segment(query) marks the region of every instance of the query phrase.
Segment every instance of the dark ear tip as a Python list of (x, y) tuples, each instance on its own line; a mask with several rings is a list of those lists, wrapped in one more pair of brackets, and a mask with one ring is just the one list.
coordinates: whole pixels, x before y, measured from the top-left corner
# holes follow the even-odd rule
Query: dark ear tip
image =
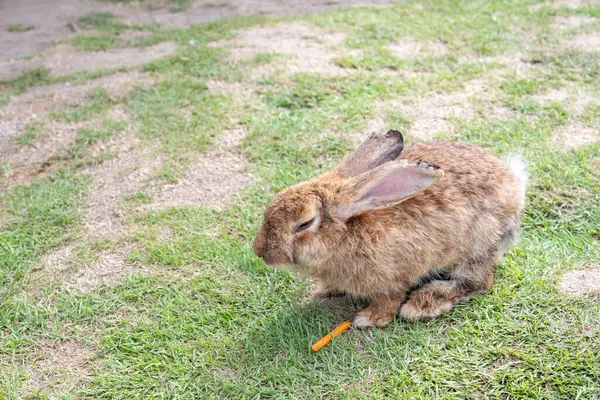
[(403, 141), (403, 136), (401, 132), (397, 130), (389, 130), (386, 132), (386, 136), (396, 136), (401, 140)]

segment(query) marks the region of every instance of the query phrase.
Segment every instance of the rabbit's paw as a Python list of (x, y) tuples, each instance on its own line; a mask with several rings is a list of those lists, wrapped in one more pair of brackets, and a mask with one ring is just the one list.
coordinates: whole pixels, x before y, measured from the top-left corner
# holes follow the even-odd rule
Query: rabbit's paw
[(398, 309), (405, 295), (394, 297), (373, 298), (370, 305), (358, 313), (355, 318), (353, 323), (356, 328), (365, 328), (373, 326), (380, 327), (384, 327), (395, 318), (398, 313)]
[(411, 294), (408, 300), (400, 309), (400, 315), (407, 320), (412, 321), (435, 318), (450, 311), (453, 307), (454, 291), (454, 286), (451, 282), (433, 281)]
[(384, 314), (377, 314), (370, 310), (366, 309), (357, 314), (353, 321), (353, 325), (358, 328), (379, 327), (384, 327), (390, 322), (394, 319), (395, 315), (390, 313)]

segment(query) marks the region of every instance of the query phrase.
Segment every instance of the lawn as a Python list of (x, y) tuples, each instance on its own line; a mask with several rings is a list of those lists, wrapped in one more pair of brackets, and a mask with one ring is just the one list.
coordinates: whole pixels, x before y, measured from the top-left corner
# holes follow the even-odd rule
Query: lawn
[[(70, 48), (69, 56), (88, 55), (107, 57), (130, 50), (152, 53), (157, 47), (169, 53), (138, 65), (92, 65), (85, 71), (40, 67), (0, 82), (0, 117), (18, 124), (0, 178), (0, 398), (89, 398), (220, 399), (225, 398), (600, 399), (600, 2), (485, 1), (408, 1), (388, 7), (355, 7), (283, 18), (237, 17), (185, 28), (125, 25), (106, 13), (88, 16), (88, 30), (36, 57)], [(494, 287), (436, 320), (412, 323), (399, 319), (384, 329), (349, 330), (317, 354), (309, 346), (357, 309), (350, 299), (321, 302), (309, 301), (310, 281), (291, 272), (267, 267), (252, 253), (252, 242), (266, 206), (277, 191), (335, 166), (370, 130), (402, 129), (408, 143), (441, 138), (477, 143), (498, 155), (520, 150), (529, 163), (531, 176), (521, 239), (496, 268)], [(590, 271), (566, 291), (570, 272)], [(22, 106), (41, 108), (34, 118), (21, 117)], [(37, 100), (56, 93), (52, 102)]]

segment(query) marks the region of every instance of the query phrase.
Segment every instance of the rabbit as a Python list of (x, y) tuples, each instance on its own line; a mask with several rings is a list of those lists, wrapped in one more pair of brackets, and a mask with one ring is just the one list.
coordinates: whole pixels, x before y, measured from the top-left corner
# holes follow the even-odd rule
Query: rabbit
[(322, 295), (341, 293), (367, 298), (370, 302), (354, 318), (353, 325), (360, 328), (385, 326), (399, 315), (409, 321), (434, 318), (450, 311), (455, 304), (487, 290), (492, 285), (494, 266), (518, 237), (525, 200), (528, 175), (524, 161), (517, 155), (502, 160), (475, 145), (453, 141), (418, 142), (405, 150), (402, 134), (396, 130), (370, 135), (335, 168), (314, 179), (291, 186), (277, 194), (268, 207), (253, 244), (254, 253), (270, 266), (291, 268), (316, 280)]

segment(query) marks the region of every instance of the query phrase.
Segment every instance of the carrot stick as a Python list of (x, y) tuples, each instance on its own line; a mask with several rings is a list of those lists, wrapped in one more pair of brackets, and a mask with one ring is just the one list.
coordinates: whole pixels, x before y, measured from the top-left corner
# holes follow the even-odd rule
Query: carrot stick
[(319, 350), (331, 342), (332, 338), (338, 336), (345, 331), (350, 328), (352, 322), (344, 321), (339, 325), (335, 328), (328, 334), (318, 341), (312, 345), (311, 349), (315, 352)]

